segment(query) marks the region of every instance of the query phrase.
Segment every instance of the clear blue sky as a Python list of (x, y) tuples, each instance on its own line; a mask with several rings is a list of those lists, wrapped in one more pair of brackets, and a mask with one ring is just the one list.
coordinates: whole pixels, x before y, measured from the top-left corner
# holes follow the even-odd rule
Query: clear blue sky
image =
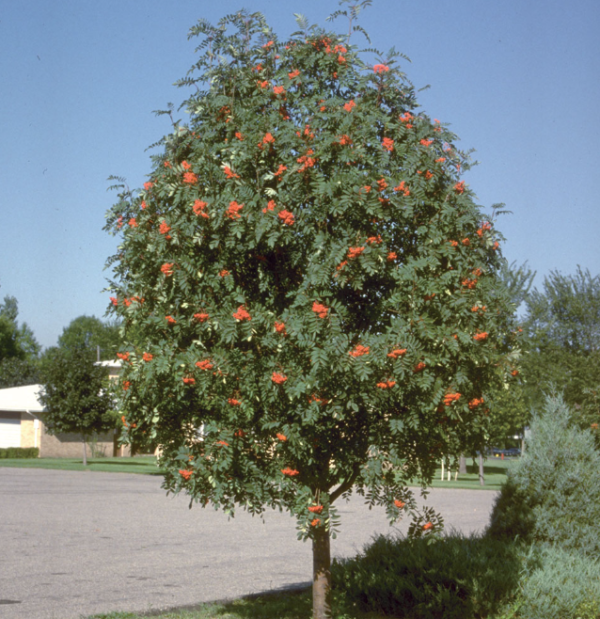
[[(296, 29), (293, 13), (303, 13), (313, 22), (325, 26), (325, 17), (338, 8), (337, 0), (227, 0), (216, 2), (205, 0), (73, 0), (20, 2), (7, 0), (0, 10), (0, 297), (14, 295), (19, 303), (19, 320), (27, 322), (43, 346), (54, 345), (64, 326), (81, 314), (103, 317), (107, 306), (105, 259), (116, 250), (116, 240), (102, 231), (105, 213), (114, 200), (106, 178), (112, 174), (126, 177), (131, 187), (141, 187), (150, 169), (147, 147), (171, 129), (168, 119), (151, 113), (171, 101), (178, 105), (187, 93), (172, 86), (193, 64), (195, 41), (187, 41), (187, 31), (201, 17), (213, 22), (243, 7), (263, 12), (281, 39)], [(507, 239), (503, 249), (508, 261), (527, 262), (537, 273), (536, 286), (551, 269), (573, 274), (578, 264), (596, 274), (600, 272), (600, 214), (597, 185), (600, 174), (600, 2), (596, 0), (531, 0), (453, 0), (376, 0), (360, 19), (378, 49), (386, 50), (394, 46), (413, 60), (402, 67), (417, 87), (431, 85), (418, 99), (428, 114), (450, 124), (465, 149), (474, 148), (480, 165), (465, 176), (484, 207), (503, 201), (514, 214), (503, 216), (497, 225)], [(338, 19), (332, 26), (343, 31), (347, 25)]]

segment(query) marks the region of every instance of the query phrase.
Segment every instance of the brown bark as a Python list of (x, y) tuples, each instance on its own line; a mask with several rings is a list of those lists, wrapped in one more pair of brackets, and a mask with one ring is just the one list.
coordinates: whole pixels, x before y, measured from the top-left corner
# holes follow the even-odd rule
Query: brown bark
[(83, 465), (86, 466), (87, 466), (87, 458), (86, 445), (85, 436), (82, 436), (83, 454)]
[(467, 474), (467, 465), (466, 458), (463, 453), (462, 455), (461, 453), (459, 460), (459, 474)]
[[(313, 538), (313, 619), (328, 619), (332, 618), (331, 565), (330, 538), (329, 533), (323, 526), (317, 526), (314, 531)], [(350, 474), (342, 484), (334, 491), (329, 494), (329, 501), (330, 505), (339, 497), (352, 488), (360, 470), (359, 465), (355, 464)], [(318, 488), (315, 492), (318, 497), (322, 493)], [(327, 469), (325, 469), (324, 478), (326, 478)]]
[(320, 526), (315, 529), (313, 541), (313, 619), (330, 619), (332, 615), (331, 605), (332, 601), (331, 586), (331, 577), (330, 538), (328, 532)]

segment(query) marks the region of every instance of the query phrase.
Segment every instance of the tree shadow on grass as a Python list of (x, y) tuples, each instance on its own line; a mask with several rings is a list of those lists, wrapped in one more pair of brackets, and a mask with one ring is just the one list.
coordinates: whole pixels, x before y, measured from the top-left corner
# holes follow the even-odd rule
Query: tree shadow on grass
[(244, 619), (306, 619), (311, 616), (312, 606), (311, 588), (305, 583), (301, 585), (297, 585), (266, 593), (247, 596), (241, 599), (224, 604), (222, 610), (215, 613), (215, 617), (232, 615), (237, 618)]
[[(311, 616), (312, 606), (312, 599), (310, 583), (304, 583), (296, 584), (270, 591), (245, 596), (238, 599), (175, 607), (167, 611), (163, 610), (148, 611), (131, 616), (131, 619), (137, 619), (141, 617), (157, 617), (161, 619), (295, 619), (307, 619)], [(122, 616), (117, 613), (114, 617), (110, 615), (95, 616), (87, 619), (130, 619), (128, 614)]]

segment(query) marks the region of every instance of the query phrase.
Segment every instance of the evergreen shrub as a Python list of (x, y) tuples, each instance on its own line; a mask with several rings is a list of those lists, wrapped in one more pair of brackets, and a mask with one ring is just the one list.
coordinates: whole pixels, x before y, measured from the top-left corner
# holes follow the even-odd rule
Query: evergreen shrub
[(530, 542), (536, 541), (552, 543), (566, 549), (592, 554), (600, 553), (600, 538), (597, 527), (600, 516), (600, 453), (595, 447), (594, 439), (590, 430), (582, 430), (572, 423), (570, 411), (560, 396), (547, 397), (545, 410), (533, 419), (531, 426), (531, 438), (527, 443), (526, 452), (515, 469), (511, 470), (494, 507), (488, 532), (494, 538), (509, 539), (520, 538)]
[(557, 547), (546, 546), (542, 548), (539, 558), (542, 564), (530, 574), (524, 576), (522, 586), (522, 601), (518, 611), (521, 619), (595, 619), (600, 616), (600, 562), (596, 559)]
[(333, 588), (347, 598), (349, 604), (355, 604), (361, 611), (381, 613), (400, 617), (459, 619), (491, 615), (510, 602), (517, 591), (522, 553), (516, 544), (473, 536), (465, 537), (457, 532), (441, 539), (411, 538), (379, 536), (356, 557), (351, 559), (335, 560), (332, 567)]

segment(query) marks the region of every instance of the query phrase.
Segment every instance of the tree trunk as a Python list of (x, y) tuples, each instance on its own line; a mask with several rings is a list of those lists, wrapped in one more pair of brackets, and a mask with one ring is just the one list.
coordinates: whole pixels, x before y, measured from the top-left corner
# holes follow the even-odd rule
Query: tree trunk
[(330, 538), (328, 532), (321, 526), (316, 528), (313, 540), (313, 619), (330, 619), (332, 615), (331, 605), (332, 601), (331, 586), (331, 574), (330, 567), (331, 563), (330, 554)]
[(83, 455), (83, 465), (86, 466), (87, 466), (87, 458), (86, 445), (85, 436), (82, 435)]
[(485, 485), (484, 476), (483, 454), (480, 451), (479, 456), (479, 480), (481, 486)]
[(467, 474), (467, 466), (466, 457), (462, 453), (459, 458), (459, 471), (458, 469), (459, 474)]

